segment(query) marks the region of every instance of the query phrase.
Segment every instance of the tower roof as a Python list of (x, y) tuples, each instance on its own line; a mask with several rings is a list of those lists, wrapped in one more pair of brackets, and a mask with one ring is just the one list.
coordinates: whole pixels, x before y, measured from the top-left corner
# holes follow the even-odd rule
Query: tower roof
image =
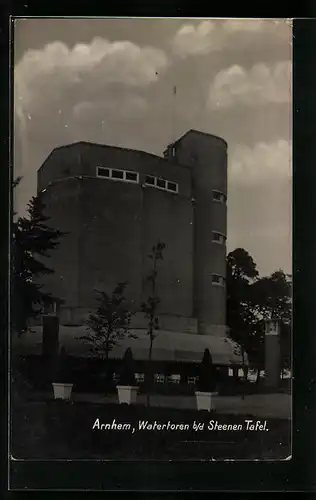
[(172, 143), (169, 145), (175, 145), (184, 139), (187, 135), (192, 134), (202, 135), (205, 136), (209, 137), (214, 138), (223, 142), (226, 146), (227, 148), (228, 144), (227, 141), (221, 137), (213, 134), (201, 131), (195, 129), (191, 129), (185, 133)]

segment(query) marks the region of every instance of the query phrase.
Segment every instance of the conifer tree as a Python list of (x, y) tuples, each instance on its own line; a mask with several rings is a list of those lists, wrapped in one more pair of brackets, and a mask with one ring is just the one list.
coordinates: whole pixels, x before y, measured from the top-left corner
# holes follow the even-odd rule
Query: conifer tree
[[(30, 319), (36, 317), (42, 310), (44, 303), (50, 303), (59, 299), (46, 292), (42, 291), (42, 286), (40, 283), (40, 277), (55, 272), (48, 265), (47, 261), (50, 256), (50, 252), (54, 250), (59, 243), (59, 239), (65, 234), (58, 229), (52, 228), (47, 223), (50, 218), (44, 215), (45, 206), (41, 198), (40, 194), (31, 198), (28, 206), (26, 215), (14, 218), (12, 225), (11, 266), (11, 328), (20, 335), (27, 329)], [(13, 187), (17, 186), (20, 179), (18, 179), (13, 183)]]

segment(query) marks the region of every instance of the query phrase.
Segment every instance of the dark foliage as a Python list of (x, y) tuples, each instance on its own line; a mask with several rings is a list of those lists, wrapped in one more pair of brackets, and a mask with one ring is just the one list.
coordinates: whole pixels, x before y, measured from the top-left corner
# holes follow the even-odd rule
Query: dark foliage
[(216, 372), (212, 361), (212, 357), (209, 349), (205, 349), (202, 360), (200, 365), (199, 376), (199, 380), (197, 384), (197, 390), (203, 392), (214, 392), (216, 387)]
[(247, 251), (241, 248), (237, 249), (227, 255), (227, 275), (226, 279), (227, 285), (227, 321), (229, 328), (231, 338), (240, 345), (243, 364), (246, 365), (246, 354), (250, 349), (250, 338), (252, 329), (252, 325), (255, 319), (251, 306), (251, 284), (259, 275), (254, 261)]
[(244, 368), (246, 372), (246, 355), (247, 353), (250, 365), (258, 370), (258, 382), (260, 370), (264, 369), (265, 320), (273, 318), (278, 319), (281, 325), (281, 333), (280, 337), (281, 347), (281, 369), (290, 368), (291, 364), (290, 358), (291, 354), (291, 315), (292, 311), (291, 296), (291, 277), (280, 270), (276, 271), (269, 276), (260, 277), (253, 259), (246, 250), (239, 248), (227, 255), (227, 321), (230, 331), (230, 337), (240, 345)]
[(132, 351), (129, 347), (125, 352), (123, 358), (122, 357), (122, 362), (119, 373), (120, 373), (119, 384), (121, 385), (130, 386), (134, 386), (136, 385), (135, 374), (135, 364)]
[(118, 283), (110, 295), (104, 291), (97, 291), (97, 298), (98, 306), (96, 312), (90, 314), (86, 322), (87, 330), (87, 334), (79, 338), (90, 344), (90, 349), (92, 353), (106, 360), (108, 359), (110, 351), (126, 336), (130, 338), (136, 338), (129, 330), (132, 316), (131, 308), (132, 304), (128, 302), (125, 296), (125, 291), (127, 286), (127, 282)]
[[(42, 275), (47, 275), (55, 272), (46, 264), (51, 252), (55, 249), (59, 243), (59, 239), (65, 234), (58, 229), (54, 229), (47, 225), (49, 218), (44, 215), (45, 206), (39, 194), (31, 199), (28, 205), (26, 216), (15, 217), (12, 224), (11, 267), (11, 322), (12, 330), (20, 334), (24, 332), (27, 328), (30, 320), (42, 312), (44, 304), (52, 304), (60, 299), (42, 290), (42, 286), (39, 282)], [(19, 183), (19, 179), (15, 181), (14, 186)]]
[(55, 361), (54, 373), (53, 382), (60, 383), (72, 383), (70, 365), (68, 357), (66, 350), (64, 346), (63, 345), (60, 349)]

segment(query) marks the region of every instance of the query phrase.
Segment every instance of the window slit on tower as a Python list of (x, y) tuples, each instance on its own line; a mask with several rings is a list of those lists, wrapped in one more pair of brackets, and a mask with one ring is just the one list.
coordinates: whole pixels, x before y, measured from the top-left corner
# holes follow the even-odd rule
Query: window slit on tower
[(145, 178), (145, 183), (148, 185), (153, 185), (154, 187), (155, 183), (155, 177), (148, 175)]
[(111, 177), (115, 179), (124, 179), (124, 172), (120, 170), (116, 170), (112, 169), (111, 174), (112, 174)]
[(97, 177), (105, 178), (109, 179), (134, 183), (138, 183), (139, 181), (139, 173), (134, 171), (125, 170), (109, 168), (98, 166), (97, 169)]
[(126, 171), (125, 174), (125, 179), (128, 181), (132, 181), (137, 182), (137, 173), (135, 172)]
[(159, 177), (155, 177), (151, 175), (146, 175), (145, 178), (145, 185), (157, 188), (161, 190), (169, 191), (170, 192), (174, 193), (178, 193), (178, 183), (164, 179)]
[(110, 177), (110, 170), (107, 168), (102, 167), (98, 167), (97, 171), (97, 175), (101, 177), (108, 177), (106, 178)]
[[(139, 182), (139, 173), (134, 171), (117, 169), (110, 168), (99, 166), (97, 168), (97, 177), (126, 182), (137, 183)], [(145, 185), (173, 193), (178, 193), (179, 189), (178, 183), (176, 182), (151, 175), (145, 175)]]
[(157, 187), (159, 187), (165, 189), (166, 187), (166, 181), (162, 179), (158, 178), (157, 177), (156, 183)]
[(168, 190), (175, 192), (177, 192), (177, 184), (173, 182), (168, 181), (167, 186)]

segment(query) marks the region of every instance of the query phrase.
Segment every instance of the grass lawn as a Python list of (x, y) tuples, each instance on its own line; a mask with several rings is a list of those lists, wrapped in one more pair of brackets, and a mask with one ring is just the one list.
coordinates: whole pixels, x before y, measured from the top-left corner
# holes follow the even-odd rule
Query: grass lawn
[[(245, 420), (257, 421), (257, 417), (242, 415), (231, 415), (158, 407), (147, 408), (143, 405), (132, 406), (113, 404), (103, 404), (80, 402), (49, 401), (20, 402), (12, 411), (12, 429), (11, 452), (14, 458), (33, 459), (109, 459), (124, 460), (128, 459), (147, 460), (252, 459), (284, 459), (290, 455), (290, 437), (291, 425), (289, 420), (277, 419), (268, 419), (266, 423), (267, 430), (247, 430)], [(140, 423), (145, 421), (167, 427), (153, 430), (140, 430)], [(235, 430), (208, 429), (211, 420), (220, 425), (236, 425)], [(112, 429), (101, 429), (101, 424), (112, 425)], [(127, 424), (124, 429), (114, 428), (118, 424)], [(200, 424), (200, 430), (194, 430), (194, 422)], [(172, 425), (182, 424), (183, 428), (173, 429)]]

